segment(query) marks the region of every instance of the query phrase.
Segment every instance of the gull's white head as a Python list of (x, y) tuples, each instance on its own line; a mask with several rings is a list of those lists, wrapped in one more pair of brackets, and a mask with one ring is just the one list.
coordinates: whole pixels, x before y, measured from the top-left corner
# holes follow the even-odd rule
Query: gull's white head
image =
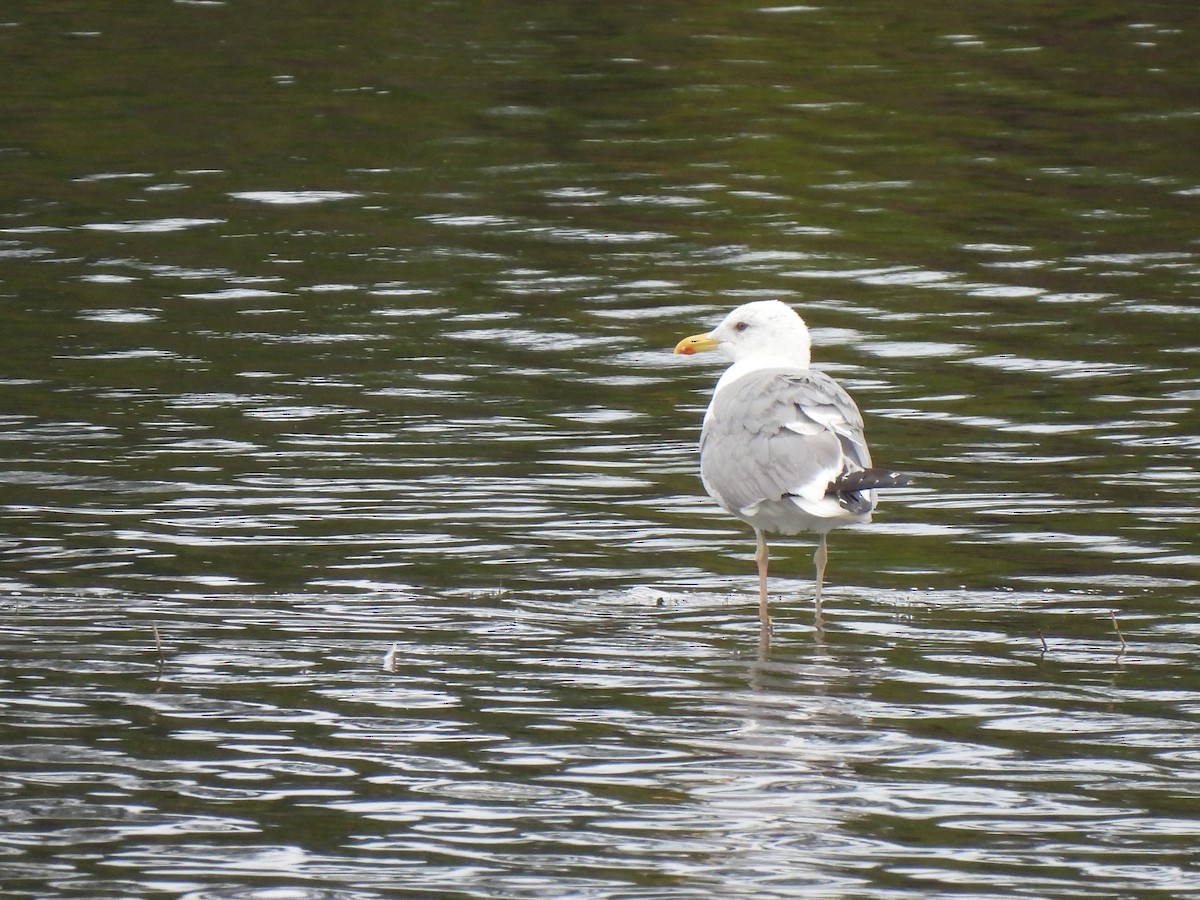
[(787, 305), (776, 299), (746, 303), (732, 310), (712, 332), (685, 337), (675, 348), (675, 353), (689, 355), (699, 351), (717, 349), (735, 363), (751, 361), (758, 365), (780, 365), (807, 369), (810, 364), (811, 342), (807, 327), (802, 318)]

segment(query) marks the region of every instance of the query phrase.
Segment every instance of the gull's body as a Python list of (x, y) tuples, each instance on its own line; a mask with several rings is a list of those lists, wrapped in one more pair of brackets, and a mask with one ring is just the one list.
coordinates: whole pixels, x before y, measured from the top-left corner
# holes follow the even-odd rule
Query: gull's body
[(877, 503), (876, 489), (908, 484), (906, 476), (872, 467), (861, 414), (850, 395), (828, 375), (810, 368), (811, 343), (806, 325), (794, 311), (779, 301), (757, 301), (735, 308), (713, 331), (683, 339), (674, 350), (684, 355), (718, 348), (733, 361), (718, 381), (705, 416), (700, 442), (701, 476), (706, 490), (723, 508), (749, 524), (756, 533), (761, 621), (769, 625), (767, 586), (768, 556), (766, 534), (817, 533), (815, 601), (819, 615), (828, 531), (846, 524), (868, 522)]

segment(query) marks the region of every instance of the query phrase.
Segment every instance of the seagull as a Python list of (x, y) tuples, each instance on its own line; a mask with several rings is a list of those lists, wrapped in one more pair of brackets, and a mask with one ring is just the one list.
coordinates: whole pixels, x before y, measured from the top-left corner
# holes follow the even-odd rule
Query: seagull
[(768, 562), (767, 534), (791, 535), (810, 531), (820, 535), (815, 554), (815, 610), (820, 620), (822, 587), (827, 557), (827, 533), (835, 527), (869, 521), (877, 503), (877, 489), (907, 486), (912, 479), (901, 473), (872, 466), (861, 414), (852, 397), (830, 376), (810, 368), (811, 340), (805, 321), (791, 308), (778, 300), (748, 302), (731, 311), (713, 331), (683, 338), (674, 349), (675, 354), (689, 355), (715, 349), (733, 361), (719, 379), (704, 417), (699, 445), (701, 478), (706, 491), (722, 508), (751, 526), (756, 534), (760, 623), (769, 630), (771, 624), (767, 590)]

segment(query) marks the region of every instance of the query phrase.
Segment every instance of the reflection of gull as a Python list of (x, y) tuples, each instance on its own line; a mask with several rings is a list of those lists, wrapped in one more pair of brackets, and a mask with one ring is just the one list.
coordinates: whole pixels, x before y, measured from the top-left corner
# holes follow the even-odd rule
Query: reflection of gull
[(812, 530), (820, 535), (815, 555), (815, 606), (819, 617), (828, 531), (842, 525), (869, 521), (877, 502), (876, 489), (907, 485), (910, 479), (899, 473), (872, 467), (859, 410), (847, 392), (829, 376), (809, 368), (811, 342), (806, 324), (792, 309), (777, 300), (751, 302), (734, 309), (713, 331), (685, 338), (675, 347), (675, 353), (689, 355), (702, 350), (719, 349), (734, 362), (718, 381), (705, 417), (700, 441), (701, 475), (706, 490), (723, 508), (752, 526), (757, 537), (760, 619), (764, 627), (770, 624), (767, 590), (768, 554), (765, 533), (790, 535)]

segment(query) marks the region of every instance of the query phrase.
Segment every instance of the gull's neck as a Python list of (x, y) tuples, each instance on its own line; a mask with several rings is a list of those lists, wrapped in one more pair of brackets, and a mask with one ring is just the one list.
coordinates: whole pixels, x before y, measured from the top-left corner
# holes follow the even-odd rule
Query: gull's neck
[(798, 358), (794, 355), (789, 356), (781, 355), (758, 355), (739, 360), (730, 365), (720, 377), (715, 387), (714, 394), (726, 386), (749, 374), (766, 369), (789, 369), (802, 371), (809, 368), (809, 358)]

